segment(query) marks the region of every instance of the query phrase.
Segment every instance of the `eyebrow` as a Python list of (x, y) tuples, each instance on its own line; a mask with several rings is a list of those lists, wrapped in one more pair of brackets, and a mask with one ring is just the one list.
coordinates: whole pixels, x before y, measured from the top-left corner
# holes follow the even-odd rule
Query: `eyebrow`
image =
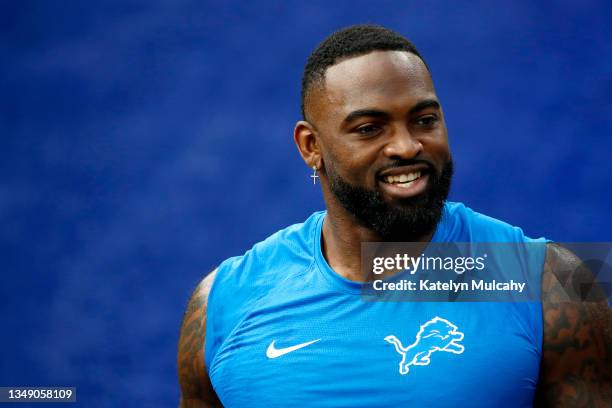
[[(383, 119), (388, 119), (392, 116), (390, 114), (384, 111), (376, 109), (360, 109), (349, 113), (343, 121), (346, 124), (351, 122), (359, 118), (364, 117), (371, 117)], [(409, 114), (413, 114), (428, 108), (440, 108), (440, 105), (438, 101), (434, 99), (427, 99), (417, 103), (415, 106), (410, 109)]]
[(343, 121), (345, 124), (353, 121), (359, 118), (364, 117), (371, 117), (385, 119), (390, 119), (391, 115), (384, 111), (379, 110), (375, 109), (359, 109), (361, 110), (356, 110), (348, 114)]
[(427, 99), (417, 103), (414, 107), (410, 109), (409, 114), (413, 114), (426, 109), (429, 108), (434, 108), (439, 109), (440, 105), (438, 101), (434, 99)]

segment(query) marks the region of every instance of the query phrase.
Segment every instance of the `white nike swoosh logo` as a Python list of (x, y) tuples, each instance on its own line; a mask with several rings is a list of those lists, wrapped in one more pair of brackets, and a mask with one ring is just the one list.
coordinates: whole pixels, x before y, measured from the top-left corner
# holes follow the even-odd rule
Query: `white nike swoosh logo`
[(310, 345), (322, 339), (317, 339), (312, 341), (307, 342), (284, 348), (277, 349), (275, 346), (275, 341), (272, 341), (268, 347), (266, 352), (266, 356), (270, 359), (278, 358), (279, 357)]

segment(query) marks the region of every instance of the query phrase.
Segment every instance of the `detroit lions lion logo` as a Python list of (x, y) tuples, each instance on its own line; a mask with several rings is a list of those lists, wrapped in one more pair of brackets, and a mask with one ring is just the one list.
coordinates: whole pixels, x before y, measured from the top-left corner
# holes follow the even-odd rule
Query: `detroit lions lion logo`
[(421, 326), (414, 343), (407, 347), (404, 347), (396, 336), (392, 335), (386, 336), (384, 340), (394, 345), (396, 350), (402, 357), (399, 367), (400, 374), (404, 375), (408, 374), (410, 365), (429, 365), (432, 353), (439, 351), (461, 354), (464, 350), (464, 346), (458, 343), (464, 338), (464, 333), (457, 331), (458, 327), (447, 320), (439, 317), (435, 317)]

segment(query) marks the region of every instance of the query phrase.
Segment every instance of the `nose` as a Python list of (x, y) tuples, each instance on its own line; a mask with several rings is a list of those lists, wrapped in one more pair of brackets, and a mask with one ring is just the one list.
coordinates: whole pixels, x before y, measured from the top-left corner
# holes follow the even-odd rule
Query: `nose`
[(419, 139), (414, 137), (407, 128), (402, 128), (393, 133), (390, 138), (384, 149), (384, 153), (387, 157), (397, 159), (411, 159), (419, 155), (423, 150), (423, 146)]

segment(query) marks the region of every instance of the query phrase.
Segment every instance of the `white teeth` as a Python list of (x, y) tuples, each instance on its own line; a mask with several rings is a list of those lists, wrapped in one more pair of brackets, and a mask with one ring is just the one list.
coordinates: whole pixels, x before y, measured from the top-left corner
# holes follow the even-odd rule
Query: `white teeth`
[(389, 176), (385, 177), (385, 182), (392, 184), (400, 184), (409, 183), (415, 180), (421, 176), (421, 171), (416, 171), (418, 172), (415, 172), (404, 174), (393, 176)]

